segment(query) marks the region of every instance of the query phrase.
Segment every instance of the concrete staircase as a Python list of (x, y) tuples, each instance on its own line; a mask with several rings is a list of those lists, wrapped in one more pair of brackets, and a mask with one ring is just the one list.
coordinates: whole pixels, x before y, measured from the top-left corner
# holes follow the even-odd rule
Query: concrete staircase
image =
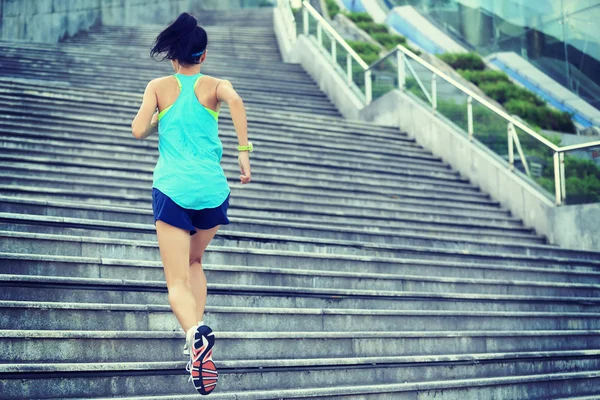
[[(493, 200), (398, 130), (344, 119), (299, 66), (284, 64), (279, 57), (269, 10), (201, 14), (210, 34), (209, 57), (203, 72), (231, 80), (247, 103), (251, 137), (258, 151), (252, 154), (253, 184), (242, 188), (237, 182), (235, 133), (227, 110), (220, 120), (225, 151), (224, 165), (232, 190), (231, 224), (221, 230), (206, 254), (205, 269), (210, 284), (206, 320), (216, 331), (215, 360), (222, 378), (213, 399), (600, 399), (600, 254), (552, 247)], [(128, 128), (148, 80), (170, 72), (168, 64), (148, 61), (149, 44), (160, 27), (141, 28), (101, 27), (55, 46), (0, 42), (0, 349), (0, 398), (5, 399), (72, 398), (183, 399), (199, 397), (187, 380), (181, 351), (184, 337), (169, 309), (151, 212), (151, 176), (157, 154), (157, 137), (137, 142)]]

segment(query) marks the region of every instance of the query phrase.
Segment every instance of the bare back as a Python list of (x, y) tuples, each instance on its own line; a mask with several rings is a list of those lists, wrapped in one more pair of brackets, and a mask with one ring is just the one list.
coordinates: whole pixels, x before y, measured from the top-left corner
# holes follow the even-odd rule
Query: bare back
[[(204, 107), (217, 112), (220, 110), (221, 103), (217, 98), (217, 86), (221, 80), (209, 76), (203, 75), (196, 86), (194, 91), (198, 100)], [(159, 113), (175, 103), (180, 93), (180, 89), (176, 79), (173, 75), (156, 79), (156, 87), (155, 91), (156, 95)]]

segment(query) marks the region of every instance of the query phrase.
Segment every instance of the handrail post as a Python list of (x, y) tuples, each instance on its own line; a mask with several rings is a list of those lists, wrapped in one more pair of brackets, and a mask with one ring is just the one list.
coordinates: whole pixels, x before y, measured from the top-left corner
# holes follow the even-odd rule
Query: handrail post
[(507, 129), (508, 150), (509, 162), (509, 169), (511, 172), (514, 171), (514, 151), (513, 130), (513, 124), (508, 122)]
[(469, 96), (467, 102), (468, 125), (468, 135), (469, 141), (472, 141), (473, 139), (474, 130), (473, 125), (473, 108), (472, 103), (473, 99), (472, 96)]
[(365, 87), (366, 105), (369, 105), (372, 101), (372, 72), (369, 68), (368, 70), (366, 70), (364, 75), (365, 79)]
[(337, 43), (335, 39), (334, 38), (330, 38), (331, 40), (331, 53), (332, 61), (335, 63), (337, 63)]
[(405, 57), (404, 53), (398, 50), (397, 50), (396, 54), (397, 58), (398, 76), (397, 75), (398, 83), (398, 87), (401, 91), (405, 91), (406, 87), (406, 74)]
[(322, 26), (317, 20), (317, 41), (319, 45), (319, 46), (323, 47), (323, 39), (322, 30)]
[(560, 151), (559, 155), (560, 167), (561, 190), (561, 204), (565, 204), (566, 198), (566, 189), (565, 168), (565, 153)]
[(347, 53), (346, 63), (346, 67), (347, 79), (348, 84), (352, 84), (353, 80), (352, 62), (352, 58), (350, 54), (351, 53)]
[(437, 86), (436, 75), (434, 72), (432, 75), (431, 87), (432, 93), (432, 103), (433, 111), (436, 112), (437, 108)]
[(560, 163), (560, 159), (559, 152), (554, 152), (553, 159), (554, 163), (555, 197), (556, 206), (560, 206), (562, 203), (562, 185), (561, 180)]
[(309, 34), (309, 13), (307, 8), (305, 7), (303, 7), (303, 23), (304, 35), (308, 36)]

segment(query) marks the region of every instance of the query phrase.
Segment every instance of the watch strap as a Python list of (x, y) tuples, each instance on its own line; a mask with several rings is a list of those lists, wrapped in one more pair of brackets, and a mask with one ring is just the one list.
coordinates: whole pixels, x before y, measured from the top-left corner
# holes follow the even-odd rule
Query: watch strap
[(238, 151), (241, 152), (245, 151), (252, 152), (253, 150), (253, 146), (251, 142), (248, 142), (248, 145), (244, 146), (238, 146)]

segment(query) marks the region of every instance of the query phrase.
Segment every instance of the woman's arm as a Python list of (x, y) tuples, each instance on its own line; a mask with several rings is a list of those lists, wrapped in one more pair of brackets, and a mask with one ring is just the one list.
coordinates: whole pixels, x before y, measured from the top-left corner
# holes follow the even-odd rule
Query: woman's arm
[(156, 82), (155, 80), (149, 82), (144, 93), (142, 104), (136, 116), (132, 122), (132, 135), (138, 139), (144, 139), (156, 132), (158, 124), (157, 99), (155, 90)]
[[(223, 79), (217, 86), (217, 100), (224, 102), (229, 106), (231, 115), (238, 139), (239, 145), (244, 146), (248, 145), (248, 130), (246, 110), (243, 102), (241, 98), (236, 92), (229, 81)], [(242, 184), (248, 184), (251, 180), (251, 171), (248, 151), (244, 151), (239, 153), (238, 159), (241, 173), (240, 178)]]

